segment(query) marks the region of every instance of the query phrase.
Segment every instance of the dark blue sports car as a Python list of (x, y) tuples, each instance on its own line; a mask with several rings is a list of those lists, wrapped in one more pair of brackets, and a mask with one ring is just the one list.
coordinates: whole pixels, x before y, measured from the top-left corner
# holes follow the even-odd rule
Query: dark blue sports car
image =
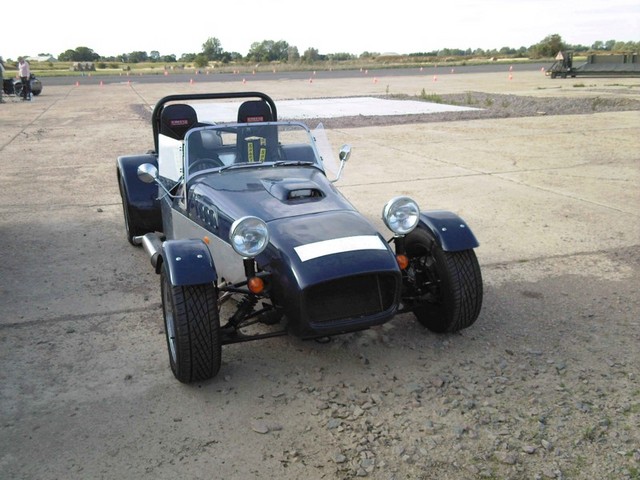
[[(336, 178), (328, 178), (327, 152), (319, 145), (317, 133), (298, 121), (278, 121), (275, 102), (268, 96), (258, 92), (171, 95), (160, 100), (151, 114), (155, 149), (149, 153), (118, 157), (117, 170), (128, 242), (143, 246), (160, 278), (165, 327), (171, 369), (178, 380), (186, 383), (214, 378), (221, 366), (222, 345), (288, 334), (307, 339), (327, 337), (383, 324), (399, 313), (412, 312), (422, 325), (434, 332), (453, 332), (473, 325), (482, 305), (482, 275), (473, 249), (479, 244), (465, 221), (449, 211), (421, 211), (413, 200), (402, 195), (391, 199), (382, 209), (382, 219), (391, 232), (389, 241), (333, 186), (350, 155), (349, 145), (341, 147)], [(218, 123), (215, 117), (216, 108), (237, 101), (237, 121)], [(228, 318), (221, 319), (221, 305), (229, 299), (233, 307)]]

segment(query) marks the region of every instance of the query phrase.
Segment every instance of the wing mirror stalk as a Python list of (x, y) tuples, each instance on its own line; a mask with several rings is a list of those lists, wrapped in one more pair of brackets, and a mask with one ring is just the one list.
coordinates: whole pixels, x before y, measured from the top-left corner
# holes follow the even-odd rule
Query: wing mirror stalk
[(351, 154), (351, 146), (345, 143), (340, 149), (339, 153), (339, 157), (340, 165), (335, 179), (331, 180), (332, 183), (336, 182), (340, 179), (343, 169)]
[(148, 184), (155, 183), (166, 193), (164, 194), (168, 196), (172, 199), (178, 198), (178, 196), (174, 195), (159, 181), (159, 177), (157, 168), (153, 165), (149, 163), (145, 163), (140, 165), (137, 170), (137, 175), (139, 179), (143, 182)]

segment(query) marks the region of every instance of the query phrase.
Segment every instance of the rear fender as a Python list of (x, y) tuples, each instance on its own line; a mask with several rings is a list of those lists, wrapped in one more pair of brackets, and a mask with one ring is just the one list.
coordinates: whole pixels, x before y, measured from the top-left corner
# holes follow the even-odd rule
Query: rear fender
[(145, 163), (149, 163), (157, 167), (157, 156), (153, 154), (142, 154), (144, 155), (126, 156), (117, 157), (117, 172), (118, 180), (122, 178), (125, 190), (123, 194), (127, 195), (130, 210), (129, 213), (132, 219), (137, 225), (144, 226), (147, 231), (162, 231), (162, 221), (160, 205), (158, 198), (158, 186), (154, 183), (147, 183), (143, 182), (138, 178), (137, 170), (140, 165)]
[(464, 220), (454, 213), (448, 211), (436, 210), (431, 211), (421, 212), (419, 222), (417, 228), (425, 228), (431, 231), (442, 250), (451, 252), (472, 249), (478, 247), (479, 243), (475, 236)]
[(156, 270), (158, 274), (163, 264), (166, 264), (172, 286), (196, 285), (217, 282), (217, 273), (210, 253), (205, 243), (201, 240), (168, 240), (162, 243), (161, 261), (157, 263)]

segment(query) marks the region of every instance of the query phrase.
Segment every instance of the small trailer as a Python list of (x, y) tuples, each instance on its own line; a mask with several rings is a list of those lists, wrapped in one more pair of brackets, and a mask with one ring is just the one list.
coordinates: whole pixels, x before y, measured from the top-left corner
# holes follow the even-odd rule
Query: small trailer
[(609, 54), (591, 54), (587, 56), (586, 62), (576, 66), (573, 65), (574, 59), (573, 60), (574, 52), (570, 51), (562, 51), (557, 54), (554, 64), (544, 73), (552, 79), (582, 76), (592, 77), (601, 76), (610, 77), (633, 76), (640, 76), (640, 66), (637, 53)]

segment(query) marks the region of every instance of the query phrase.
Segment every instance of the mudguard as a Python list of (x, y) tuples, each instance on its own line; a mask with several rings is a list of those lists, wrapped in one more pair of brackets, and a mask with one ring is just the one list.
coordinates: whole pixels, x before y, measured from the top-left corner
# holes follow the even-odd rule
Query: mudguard
[[(167, 267), (172, 286), (197, 285), (215, 282), (217, 281), (217, 273), (210, 253), (205, 243), (201, 240), (168, 240), (162, 243), (162, 261)], [(158, 268), (162, 264), (158, 263)]]
[(479, 243), (475, 236), (464, 220), (453, 212), (438, 210), (421, 212), (419, 222), (417, 228), (427, 228), (432, 232), (441, 248), (445, 251), (461, 251), (478, 247)]
[(160, 207), (160, 203), (158, 199), (158, 186), (154, 183), (145, 183), (140, 180), (137, 175), (137, 170), (140, 165), (144, 163), (149, 163), (158, 167), (157, 156), (153, 154), (142, 154), (144, 155), (122, 156), (118, 157), (117, 162), (117, 174), (119, 178), (122, 178), (129, 205), (129, 213), (133, 222), (149, 231), (162, 231), (162, 220)]

